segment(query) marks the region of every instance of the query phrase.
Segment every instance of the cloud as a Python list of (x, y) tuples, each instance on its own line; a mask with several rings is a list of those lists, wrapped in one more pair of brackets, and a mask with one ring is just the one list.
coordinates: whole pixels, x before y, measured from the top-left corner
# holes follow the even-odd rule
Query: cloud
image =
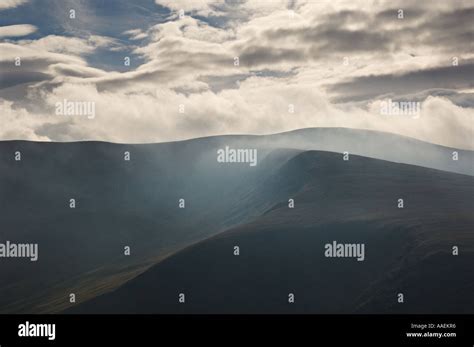
[(44, 123), (44, 117), (39, 118), (37, 115), (33, 115), (23, 108), (14, 108), (12, 102), (6, 101), (0, 99), (0, 108), (2, 111), (2, 120), (3, 124), (0, 130), (0, 137), (4, 140), (10, 140), (19, 139), (37, 141), (50, 141), (50, 138), (46, 136), (41, 136), (36, 133), (36, 129)]
[(139, 40), (147, 38), (148, 36), (146, 33), (139, 29), (132, 29), (125, 31), (123, 34), (130, 37), (131, 40)]
[(49, 35), (36, 40), (23, 40), (16, 42), (21, 46), (40, 52), (62, 53), (72, 55), (83, 55), (92, 53), (99, 48), (108, 48), (110, 49), (121, 45), (113, 38), (94, 35), (90, 35), (87, 39), (75, 37), (70, 37), (54, 35)]
[[(20, 138), (57, 141), (98, 140), (135, 143), (168, 141), (202, 136), (241, 133), (266, 134), (308, 127), (349, 127), (392, 132), (443, 145), (472, 149), (473, 86), (469, 78), (473, 73), (473, 55), (468, 23), (473, 12), (470, 3), (460, 1), (452, 6), (437, 2), (429, 6), (404, 2), (377, 2), (372, 6), (335, 2), (329, 5), (306, 1), (179, 1), (157, 0), (158, 4), (172, 10), (159, 19), (147, 27), (139, 27), (136, 22), (123, 21), (114, 37), (94, 32), (85, 32), (83, 23), (67, 22), (67, 36), (56, 32), (38, 39), (0, 42), (0, 49), (7, 54), (0, 56), (0, 104), (8, 122), (0, 131), (0, 139)], [(382, 116), (380, 112), (382, 97), (402, 97), (422, 103), (420, 118)], [(95, 102), (96, 118), (55, 115), (55, 104), (64, 100)], [(130, 67), (103, 64), (94, 66), (95, 59), (105, 62), (117, 60), (121, 65), (126, 54), (133, 60)], [(18, 55), (23, 60), (20, 68), (11, 63)], [(404, 20), (397, 19), (398, 8), (404, 8)], [(89, 13), (84, 2), (78, 13)], [(184, 19), (176, 15), (181, 8), (185, 11)], [(452, 65), (454, 55), (459, 59), (459, 66)], [(87, 17), (88, 23), (100, 17)], [(91, 22), (93, 28), (102, 27)], [(117, 18), (127, 18), (119, 13)]]
[[(8, 115), (9, 126), (0, 130), (0, 137), (5, 139), (28, 135), (28, 139), (60, 141), (93, 140), (134, 143), (167, 141), (213, 135), (242, 133), (266, 134), (308, 127), (348, 127), (392, 132), (447, 146), (473, 149), (471, 124), (472, 110), (456, 106), (447, 98), (430, 96), (422, 102), (422, 112), (418, 119), (402, 116), (381, 116), (379, 101), (374, 101), (366, 108), (356, 106), (332, 104), (326, 95), (308, 85), (293, 83), (291, 77), (277, 79), (266, 77), (251, 77), (240, 83), (239, 88), (223, 90), (217, 93), (208, 90), (187, 95), (160, 87), (155, 94), (98, 91), (94, 84), (83, 85), (64, 83), (47, 93), (32, 91), (28, 97), (38, 102), (44, 101), (43, 112), (28, 113), (26, 109), (16, 108), (11, 105), (2, 105)], [(65, 99), (96, 102), (96, 117), (92, 120), (82, 116), (63, 116), (54, 114), (54, 104)], [(294, 113), (289, 112), (289, 103), (293, 105)], [(185, 112), (180, 113), (180, 104)]]
[(37, 31), (37, 27), (27, 24), (19, 24), (21, 25), (16, 25), (4, 26), (0, 27), (0, 38), (7, 37), (17, 37), (26, 36), (31, 34)]
[(14, 8), (22, 5), (30, 1), (28, 0), (0, 0), (0, 10), (2, 10)]
[(155, 0), (156, 4), (163, 6), (175, 11), (179, 11), (182, 10), (186, 12), (194, 12), (197, 14), (206, 16), (213, 15), (217, 15), (216, 7), (225, 3), (225, 0), (201, 0), (197, 1), (179, 0)]
[(388, 74), (356, 77), (347, 81), (341, 82), (329, 87), (329, 90), (337, 94), (337, 101), (352, 101), (372, 99), (381, 95), (389, 95), (393, 96), (414, 93), (418, 91), (440, 88), (455, 89), (467, 89), (474, 88), (474, 82), (471, 77), (474, 75), (474, 62), (466, 61), (457, 66), (444, 66), (433, 68), (408, 72), (401, 74)]

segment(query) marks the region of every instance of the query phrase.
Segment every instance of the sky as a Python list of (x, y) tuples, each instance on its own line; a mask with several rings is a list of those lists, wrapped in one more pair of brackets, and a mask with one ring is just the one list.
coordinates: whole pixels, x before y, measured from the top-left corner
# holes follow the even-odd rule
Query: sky
[[(474, 2), (458, 0), (393, 1), (288, 0), (0, 0), (0, 116), (4, 119), (0, 128), (0, 140), (69, 141), (95, 140), (125, 143), (161, 142), (224, 134), (268, 134), (310, 127), (347, 127), (391, 132), (433, 143), (464, 149), (474, 149)], [(94, 117), (58, 113), (58, 102), (88, 102), (94, 105)], [(420, 112), (415, 115), (387, 114), (381, 111), (389, 101), (418, 103)]]

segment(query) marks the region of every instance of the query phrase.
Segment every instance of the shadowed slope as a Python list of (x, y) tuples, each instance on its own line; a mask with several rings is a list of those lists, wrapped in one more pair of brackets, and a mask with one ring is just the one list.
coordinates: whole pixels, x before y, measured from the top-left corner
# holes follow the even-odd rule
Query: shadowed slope
[[(278, 203), (261, 217), (185, 249), (166, 259), (115, 291), (73, 308), (68, 312), (85, 313), (284, 313), (421, 312), (474, 312), (471, 290), (474, 283), (474, 271), (471, 266), (474, 259), (473, 215), (474, 178), (467, 176), (354, 156), (344, 162), (338, 154), (321, 152), (304, 152), (289, 160), (271, 179), (281, 188), (295, 176), (303, 183), (302, 188), (295, 196), (295, 209), (289, 209), (285, 200)], [(328, 258), (324, 256), (324, 245), (333, 241), (365, 244), (365, 260), (360, 262), (352, 258)], [(186, 293), (186, 304), (178, 303), (178, 293)], [(397, 293), (405, 294), (405, 303), (397, 304)], [(295, 293), (295, 304), (288, 304), (288, 293)], [(460, 248), (459, 256), (451, 255), (453, 244)], [(396, 208), (399, 197), (404, 199), (404, 209)], [(240, 246), (240, 256), (233, 255), (235, 245)]]

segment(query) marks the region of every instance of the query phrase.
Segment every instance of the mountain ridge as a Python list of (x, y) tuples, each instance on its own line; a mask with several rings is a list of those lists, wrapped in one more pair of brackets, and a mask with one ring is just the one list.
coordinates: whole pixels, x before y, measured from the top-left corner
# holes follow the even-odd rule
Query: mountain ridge
[[(381, 313), (395, 312), (424, 313), (437, 309), (446, 312), (469, 311), (474, 309), (465, 296), (435, 306), (417, 293), (418, 304), (396, 305), (396, 288), (386, 285), (392, 282), (385, 273), (405, 271), (404, 257), (413, 265), (421, 254), (437, 254), (444, 248), (444, 253), (449, 252), (452, 245), (446, 238), (463, 248), (464, 256), (453, 260), (462, 269), (468, 270), (474, 254), (473, 233), (449, 235), (446, 230), (435, 227), (437, 223), (444, 223), (452, 219), (452, 211), (457, 211), (459, 219), (450, 225), (466, 232), (473, 224), (472, 212), (473, 177), (354, 156), (347, 163), (333, 153), (311, 151), (298, 154), (286, 164), (294, 167), (300, 164), (312, 171), (315, 184), (306, 182), (305, 189), (295, 196), (295, 208), (291, 210), (283, 204), (268, 211), (255, 220), (218, 234), (182, 249), (112, 292), (70, 309), (67, 313), (352, 313), (356, 312)], [(365, 242), (369, 253), (367, 264), (360, 265), (346, 260), (338, 260), (330, 264), (322, 255), (322, 244), (332, 238)], [(297, 288), (298, 305), (292, 306), (284, 301), (291, 287), (282, 286), (281, 281), (291, 283)], [(449, 266), (437, 275), (452, 273), (451, 280), (464, 281), (461, 272)], [(440, 205), (424, 206), (428, 192), (432, 192), (429, 201), (447, 197), (450, 205), (446, 208), (442, 199)], [(405, 197), (407, 206), (400, 210), (396, 205), (398, 194), (410, 194), (410, 188), (418, 190)], [(184, 305), (178, 304), (177, 297), (180, 290), (188, 294), (191, 300)], [(421, 292), (412, 279), (405, 292), (408, 299), (411, 292)], [(404, 176), (398, 180), (409, 186), (399, 191), (401, 184), (396, 181), (387, 181), (383, 178), (395, 178), (400, 174)], [(330, 288), (322, 291), (317, 284), (329, 277)], [(373, 178), (382, 179), (374, 183), (376, 187), (385, 187), (385, 191), (363, 189), (371, 186)], [(380, 299), (389, 289), (394, 297), (381, 305)], [(331, 179), (331, 174), (339, 176), (329, 187), (320, 177)], [(232, 256), (233, 245), (240, 245), (241, 255)], [(342, 189), (354, 185), (364, 184), (358, 191)], [(280, 297), (272, 296), (268, 301), (263, 293), (278, 292)], [(339, 199), (327, 201), (328, 192), (334, 192)], [(334, 269), (345, 275), (342, 279), (331, 275)], [(441, 284), (438, 278), (429, 277), (425, 282)], [(351, 164), (354, 171), (350, 176), (343, 172)], [(319, 288), (314, 296), (304, 289), (308, 288)], [(421, 252), (426, 242), (434, 244), (426, 251)], [(280, 264), (276, 259), (286, 259), (290, 264)], [(363, 171), (371, 163), (370, 175)], [(344, 291), (347, 286), (352, 287), (353, 293)], [(362, 199), (357, 199), (358, 194), (365, 194)], [(313, 215), (314, 211), (320, 211), (321, 215)], [(242, 255), (244, 264), (238, 265)], [(432, 187), (439, 187), (438, 191), (432, 191)], [(286, 269), (280, 274), (278, 267)], [(294, 251), (289, 251), (286, 247), (293, 247)], [(298, 249), (301, 254), (293, 252)]]

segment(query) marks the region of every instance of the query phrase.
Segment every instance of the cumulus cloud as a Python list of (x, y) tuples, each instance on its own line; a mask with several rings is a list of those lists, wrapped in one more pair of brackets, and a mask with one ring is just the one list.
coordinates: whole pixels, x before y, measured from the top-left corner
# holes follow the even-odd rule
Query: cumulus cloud
[[(0, 134), (2, 138), (24, 137), (28, 133), (28, 139), (61, 141), (88, 140), (101, 140), (132, 143), (167, 141), (212, 135), (243, 133), (266, 134), (308, 127), (350, 127), (391, 132), (459, 148), (472, 148), (472, 110), (454, 105), (448, 98), (430, 96), (422, 101), (421, 112), (418, 118), (403, 116), (388, 116), (380, 114), (380, 101), (373, 101), (367, 109), (355, 106), (332, 104), (324, 93), (311, 89), (311, 85), (296, 84), (286, 79), (275, 81), (270, 78), (251, 77), (241, 83), (238, 89), (229, 89), (216, 93), (209, 90), (186, 95), (172, 91), (166, 88), (158, 89), (155, 94), (116, 92), (99, 92), (94, 85), (63, 84), (48, 93), (30, 93), (29, 97), (44, 100), (44, 120), (21, 109), (14, 109), (8, 104), (8, 113), (11, 127), (3, 128)], [(55, 104), (65, 99), (94, 101), (96, 106), (96, 117), (92, 120), (82, 116), (54, 115)], [(25, 126), (33, 119), (35, 120), (26, 132)], [(293, 113), (289, 112), (289, 102), (292, 102)], [(183, 113), (179, 112), (182, 104)]]

